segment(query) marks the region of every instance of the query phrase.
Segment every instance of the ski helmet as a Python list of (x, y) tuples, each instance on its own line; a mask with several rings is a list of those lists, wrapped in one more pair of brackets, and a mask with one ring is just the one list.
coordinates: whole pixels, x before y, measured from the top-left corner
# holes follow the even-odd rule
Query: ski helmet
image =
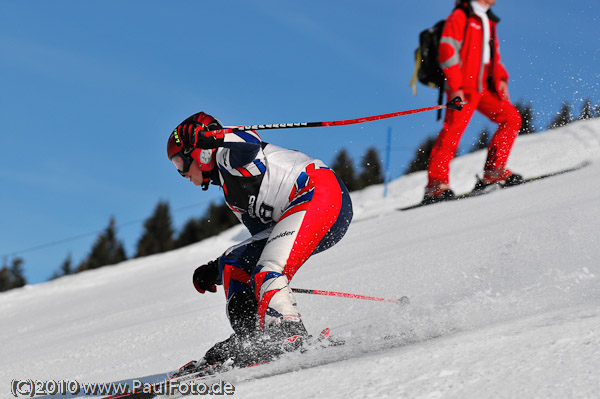
[(188, 171), (192, 161), (195, 161), (199, 167), (204, 172), (209, 172), (215, 167), (216, 161), (216, 149), (188, 148), (184, 146), (179, 134), (179, 128), (183, 125), (191, 125), (204, 131), (209, 130), (214, 130), (222, 128), (221, 124), (213, 117), (203, 112), (199, 112), (187, 118), (175, 128), (169, 137), (167, 145), (167, 153), (168, 157), (175, 165), (177, 169), (182, 176)]

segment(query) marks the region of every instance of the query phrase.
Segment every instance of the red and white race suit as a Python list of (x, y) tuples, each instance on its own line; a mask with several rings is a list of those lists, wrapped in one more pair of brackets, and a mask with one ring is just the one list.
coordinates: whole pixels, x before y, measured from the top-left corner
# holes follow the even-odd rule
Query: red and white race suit
[[(352, 206), (347, 189), (331, 169), (318, 159), (314, 159), (302, 153), (262, 142), (257, 132), (240, 132), (226, 135), (223, 146), (218, 148), (216, 156), (217, 165), (212, 176), (214, 182), (222, 187), (227, 204), (253, 236), (240, 244), (228, 249), (220, 258), (219, 269), (228, 302), (236, 295), (252, 293), (255, 301), (247, 306), (254, 307), (259, 325), (264, 329), (283, 320), (300, 322), (300, 315), (296, 307), (296, 302), (288, 285), (289, 281), (310, 256), (330, 247), (339, 241), (345, 233), (352, 218)], [(247, 308), (242, 311), (229, 312), (230, 320), (235, 329), (236, 317), (247, 317)]]

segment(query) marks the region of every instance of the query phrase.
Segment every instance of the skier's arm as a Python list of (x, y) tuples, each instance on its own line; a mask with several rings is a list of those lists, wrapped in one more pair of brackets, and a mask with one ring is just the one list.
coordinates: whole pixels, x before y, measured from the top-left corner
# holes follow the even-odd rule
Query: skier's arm
[(450, 92), (457, 92), (463, 90), (463, 80), (460, 68), (461, 64), (461, 59), (460, 52), (465, 39), (467, 19), (466, 12), (456, 8), (446, 21), (442, 34), (438, 51), (438, 60), (445, 77)]
[(497, 32), (495, 27), (494, 34), (495, 40), (493, 41), (494, 45), (492, 50), (494, 53), (494, 69), (493, 74), (495, 87), (493, 88), (499, 95), (501, 99), (508, 100), (510, 101), (510, 95), (509, 97), (508, 87), (509, 75), (504, 65), (501, 61), (501, 58), (499, 48), (499, 41), (497, 38)]
[(505, 100), (510, 101), (510, 98), (507, 81), (501, 80), (498, 85), (498, 89), (497, 90), (499, 95), (501, 99)]
[(248, 131), (250, 132), (240, 132), (225, 135), (222, 146), (230, 150), (228, 154), (229, 166), (233, 168), (238, 168), (253, 162), (259, 151), (262, 143), (260, 138), (256, 132)]

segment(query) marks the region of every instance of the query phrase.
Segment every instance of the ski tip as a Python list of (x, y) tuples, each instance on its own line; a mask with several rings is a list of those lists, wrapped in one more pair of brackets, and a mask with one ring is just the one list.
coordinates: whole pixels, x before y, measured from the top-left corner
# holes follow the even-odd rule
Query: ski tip
[(328, 339), (330, 336), (330, 328), (324, 328), (319, 335), (319, 339)]
[(330, 328), (326, 328), (321, 331), (316, 341), (321, 347), (340, 346), (345, 345), (345, 340), (335, 337), (335, 338), (331, 336), (331, 332)]

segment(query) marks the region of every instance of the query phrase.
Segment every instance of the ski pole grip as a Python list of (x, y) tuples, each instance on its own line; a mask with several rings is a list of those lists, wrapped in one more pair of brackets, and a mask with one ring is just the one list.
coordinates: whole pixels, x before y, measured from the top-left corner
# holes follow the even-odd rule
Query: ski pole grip
[(445, 105), (449, 109), (460, 111), (462, 110), (464, 104), (468, 103), (467, 102), (462, 100), (460, 96), (457, 96), (454, 98)]

